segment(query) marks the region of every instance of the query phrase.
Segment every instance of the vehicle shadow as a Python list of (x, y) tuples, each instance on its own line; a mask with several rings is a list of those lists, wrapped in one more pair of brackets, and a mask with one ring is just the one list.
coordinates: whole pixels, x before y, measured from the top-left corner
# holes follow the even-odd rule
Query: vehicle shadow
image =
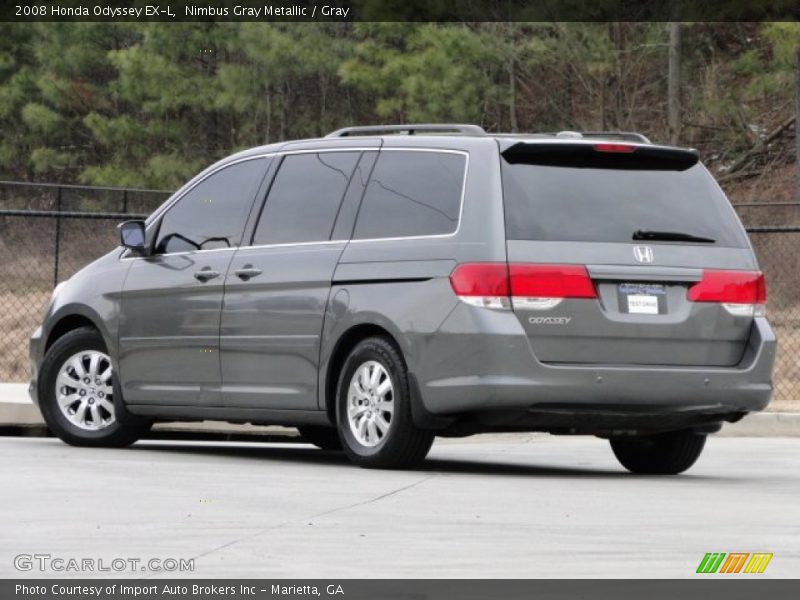
[[(199, 456), (203, 455), (243, 460), (290, 462), (333, 468), (345, 467), (354, 469), (343, 452), (321, 450), (302, 443), (284, 444), (279, 446), (264, 444), (243, 444), (212, 442), (192, 444), (151, 441), (145, 444), (137, 444), (131, 450)], [(622, 470), (575, 466), (550, 466), (532, 463), (505, 462), (501, 460), (481, 458), (469, 459), (431, 456), (414, 472), (445, 475), (450, 474), (492, 476), (540, 477), (623, 479), (649, 479), (652, 477), (631, 474)], [(721, 479), (713, 476), (695, 475), (690, 472), (677, 477), (653, 477), (663, 481), (705, 481)]]
[(172, 441), (151, 441), (143, 444), (138, 443), (132, 447), (133, 450), (152, 451), (199, 456), (201, 455), (250, 460), (268, 460), (304, 463), (322, 465), (345, 465), (349, 464), (347, 459), (343, 452), (321, 450), (307, 444), (297, 442), (283, 443), (279, 446), (268, 443), (254, 443), (250, 442), (245, 445), (234, 442), (228, 442), (176, 443)]

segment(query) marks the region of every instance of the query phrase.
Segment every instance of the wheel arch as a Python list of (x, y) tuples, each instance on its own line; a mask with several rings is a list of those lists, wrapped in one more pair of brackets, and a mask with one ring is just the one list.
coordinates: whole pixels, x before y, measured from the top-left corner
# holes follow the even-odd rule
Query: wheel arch
[(96, 330), (102, 337), (108, 349), (111, 348), (107, 334), (99, 324), (99, 321), (91, 316), (86, 314), (82, 311), (65, 311), (56, 318), (54, 324), (48, 329), (44, 347), (45, 354), (55, 342), (69, 332), (82, 327), (90, 327)]
[(322, 405), (332, 425), (336, 423), (335, 407), (336, 387), (338, 380), (338, 375), (347, 357), (357, 344), (370, 337), (384, 337), (396, 346), (402, 359), (406, 360), (402, 348), (395, 336), (387, 329), (377, 324), (370, 322), (364, 322), (352, 326), (341, 334), (334, 345), (324, 370), (325, 375), (322, 390)]

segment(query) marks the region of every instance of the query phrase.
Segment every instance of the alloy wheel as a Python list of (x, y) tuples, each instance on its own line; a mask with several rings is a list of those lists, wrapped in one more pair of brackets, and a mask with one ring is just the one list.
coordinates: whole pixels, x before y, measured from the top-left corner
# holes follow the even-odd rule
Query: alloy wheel
[(96, 350), (88, 350), (74, 354), (62, 364), (55, 382), (55, 394), (58, 406), (62, 414), (72, 425), (87, 431), (97, 431), (106, 428), (115, 423), (112, 376), (113, 372), (111, 361), (108, 355)]
[(391, 377), (383, 365), (376, 361), (367, 361), (356, 370), (352, 377), (348, 388), (347, 401), (347, 411), (350, 430), (358, 443), (366, 447), (375, 447), (385, 439), (391, 427), (394, 410), (394, 388)]

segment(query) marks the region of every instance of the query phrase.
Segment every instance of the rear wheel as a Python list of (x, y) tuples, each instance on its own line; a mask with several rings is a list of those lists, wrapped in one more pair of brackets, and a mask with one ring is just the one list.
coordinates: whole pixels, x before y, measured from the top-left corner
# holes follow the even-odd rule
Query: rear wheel
[(387, 338), (373, 337), (362, 341), (353, 349), (344, 364), (339, 378), (337, 398), (337, 424), (344, 449), (351, 461), (360, 466), (371, 468), (409, 468), (417, 465), (424, 460), (433, 442), (434, 433), (416, 428), (412, 419), (408, 376), (404, 361), (398, 349)]
[(623, 466), (633, 473), (642, 474), (650, 474), (671, 475), (683, 472), (692, 466), (700, 455), (705, 445), (706, 435), (689, 430), (678, 431), (648, 436), (616, 437), (610, 440), (612, 449), (616, 457)]
[(39, 406), (45, 421), (51, 431), (66, 443), (78, 446), (101, 446), (120, 447), (132, 444), (149, 430), (152, 422), (131, 415), (122, 407), (119, 387), (112, 363), (102, 338), (96, 330), (87, 327), (73, 330), (57, 340), (46, 353), (38, 383)]
[(310, 426), (303, 426), (297, 428), (300, 434), (304, 440), (321, 449), (326, 450), (342, 450), (342, 445), (336, 428), (332, 427)]

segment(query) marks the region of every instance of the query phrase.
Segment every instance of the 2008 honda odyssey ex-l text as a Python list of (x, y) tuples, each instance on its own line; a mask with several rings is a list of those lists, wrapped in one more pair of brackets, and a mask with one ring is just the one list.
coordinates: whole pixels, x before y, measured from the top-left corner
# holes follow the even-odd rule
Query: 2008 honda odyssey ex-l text
[(768, 405), (776, 342), (765, 316), (765, 282), (744, 230), (727, 199), (694, 151), (656, 145), (634, 133), (489, 134), (471, 125), (406, 125), (347, 128), (320, 139), (276, 144), (240, 152), (209, 167), (186, 184), (146, 220), (121, 224), (121, 245), (56, 287), (43, 324), (31, 338), (32, 394), (52, 431), (69, 444), (118, 447), (135, 442), (156, 420), (219, 420), (296, 426), (308, 441), (323, 448), (343, 448), (354, 463), (369, 467), (410, 467), (423, 461), (435, 437), (513, 430), (607, 437), (620, 463), (636, 473), (673, 474), (689, 468), (701, 453), (707, 434)]

